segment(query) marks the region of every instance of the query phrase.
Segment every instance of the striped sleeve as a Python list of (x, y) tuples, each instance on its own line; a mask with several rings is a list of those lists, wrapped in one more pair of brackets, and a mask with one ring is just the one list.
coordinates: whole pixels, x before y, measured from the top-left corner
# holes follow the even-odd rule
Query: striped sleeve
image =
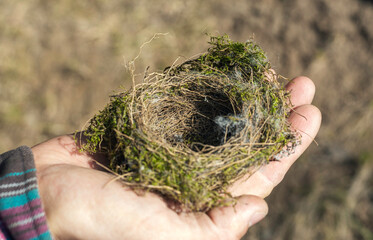
[(0, 155), (0, 240), (7, 239), (15, 239), (19, 240), (32, 239), (52, 239), (46, 221), (46, 217), (42, 205), (38, 190), (35, 165), (31, 149), (29, 147), (23, 146)]

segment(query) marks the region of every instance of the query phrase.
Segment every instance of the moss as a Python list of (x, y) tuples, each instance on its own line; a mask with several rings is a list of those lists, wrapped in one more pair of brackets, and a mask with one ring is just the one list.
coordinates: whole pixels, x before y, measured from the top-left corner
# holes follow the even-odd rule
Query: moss
[(299, 141), (296, 133), (291, 130), (287, 119), (291, 106), (288, 105), (289, 93), (281, 86), (272, 70), (265, 54), (261, 48), (251, 40), (245, 43), (233, 42), (226, 36), (211, 37), (208, 51), (195, 59), (189, 60), (177, 66), (166, 68), (163, 73), (154, 73), (149, 75), (142, 84), (135, 86), (130, 90), (113, 96), (108, 106), (93, 118), (84, 133), (87, 141), (81, 149), (93, 153), (99, 151), (107, 154), (110, 161), (110, 169), (137, 192), (148, 191), (159, 193), (180, 210), (191, 211), (207, 211), (213, 207), (235, 203), (227, 191), (229, 185), (246, 175), (252, 173), (260, 166), (274, 159), (291, 153)]

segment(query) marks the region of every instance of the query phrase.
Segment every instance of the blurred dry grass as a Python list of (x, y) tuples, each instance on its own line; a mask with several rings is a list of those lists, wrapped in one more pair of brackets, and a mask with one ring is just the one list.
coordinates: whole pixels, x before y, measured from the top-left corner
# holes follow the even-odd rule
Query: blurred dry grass
[(373, 152), (371, 148), (372, 141), (373, 93), (373, 48), (373, 1), (343, 0), (307, 0), (303, 1), (289, 0), (278, 1), (270, 0), (259, 2), (241, 0), (232, 2), (219, 0), (191, 1), (147, 1), (111, 0), (54, 1), (39, 0), (17, 1), (4, 0), (0, 2), (0, 130), (1, 134), (0, 147), (1, 153), (22, 144), (31, 145), (54, 136), (75, 131), (83, 126), (86, 120), (106, 104), (109, 95), (122, 86), (130, 86), (129, 76), (123, 64), (136, 56), (141, 45), (157, 33), (168, 33), (145, 47), (137, 64), (139, 74), (149, 65), (150, 71), (161, 70), (180, 56), (189, 57), (205, 50), (207, 37), (203, 33), (227, 33), (235, 40), (243, 41), (254, 35), (256, 39), (268, 53), (276, 70), (285, 76), (307, 75), (315, 81), (317, 88), (315, 103), (323, 112), (323, 125), (317, 140), (321, 146), (313, 146), (299, 161), (269, 198), (270, 214), (263, 222), (250, 229), (245, 239), (373, 239)]

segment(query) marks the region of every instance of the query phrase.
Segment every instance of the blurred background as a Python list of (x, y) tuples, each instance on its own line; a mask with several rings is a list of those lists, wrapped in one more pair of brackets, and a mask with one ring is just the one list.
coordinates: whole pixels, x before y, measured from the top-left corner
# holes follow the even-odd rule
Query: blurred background
[(313, 144), (294, 166), (268, 199), (270, 212), (266, 219), (249, 230), (244, 239), (373, 239), (373, 150), (372, 145), (373, 119), (373, 0), (275, 0), (255, 1), (191, 0), (187, 1), (115, 0), (70, 0), (58, 1), (36, 0), (19, 1), (1, 0), (0, 8), (0, 153), (22, 145), (32, 145), (49, 138), (81, 129), (90, 117), (105, 106), (111, 94), (131, 86), (131, 78), (124, 64), (137, 56), (141, 45), (157, 33), (168, 33), (145, 46), (136, 64), (136, 72), (140, 74), (149, 66), (149, 71), (161, 71), (179, 57), (190, 57), (206, 50), (208, 38), (205, 34), (229, 34), (234, 41), (244, 41), (252, 37), (266, 50), (275, 70), (282, 75), (291, 78), (303, 74), (314, 80), (317, 88), (314, 104), (320, 108), (323, 114), (322, 128), (316, 139), (319, 145)]

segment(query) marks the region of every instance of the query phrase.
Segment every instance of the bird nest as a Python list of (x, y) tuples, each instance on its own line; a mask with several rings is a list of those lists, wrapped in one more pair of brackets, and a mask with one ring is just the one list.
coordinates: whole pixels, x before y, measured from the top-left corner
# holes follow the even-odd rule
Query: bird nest
[(128, 186), (139, 193), (149, 191), (161, 194), (176, 209), (187, 211), (207, 211), (213, 207), (232, 204), (235, 202), (227, 190), (229, 186), (237, 180), (254, 172), (259, 166), (292, 153), (299, 142), (298, 134), (292, 130), (287, 119), (291, 109), (289, 94), (278, 81), (278, 76), (272, 71), (264, 51), (251, 40), (245, 43), (233, 42), (227, 36), (211, 37), (209, 51), (194, 59), (189, 60), (179, 65), (166, 68), (162, 73), (153, 73), (148, 75), (141, 84), (134, 86), (131, 90), (114, 95), (107, 107), (91, 119), (90, 123), (84, 132), (86, 143), (80, 148), (91, 153), (98, 152), (105, 153), (110, 161), (109, 168)]

